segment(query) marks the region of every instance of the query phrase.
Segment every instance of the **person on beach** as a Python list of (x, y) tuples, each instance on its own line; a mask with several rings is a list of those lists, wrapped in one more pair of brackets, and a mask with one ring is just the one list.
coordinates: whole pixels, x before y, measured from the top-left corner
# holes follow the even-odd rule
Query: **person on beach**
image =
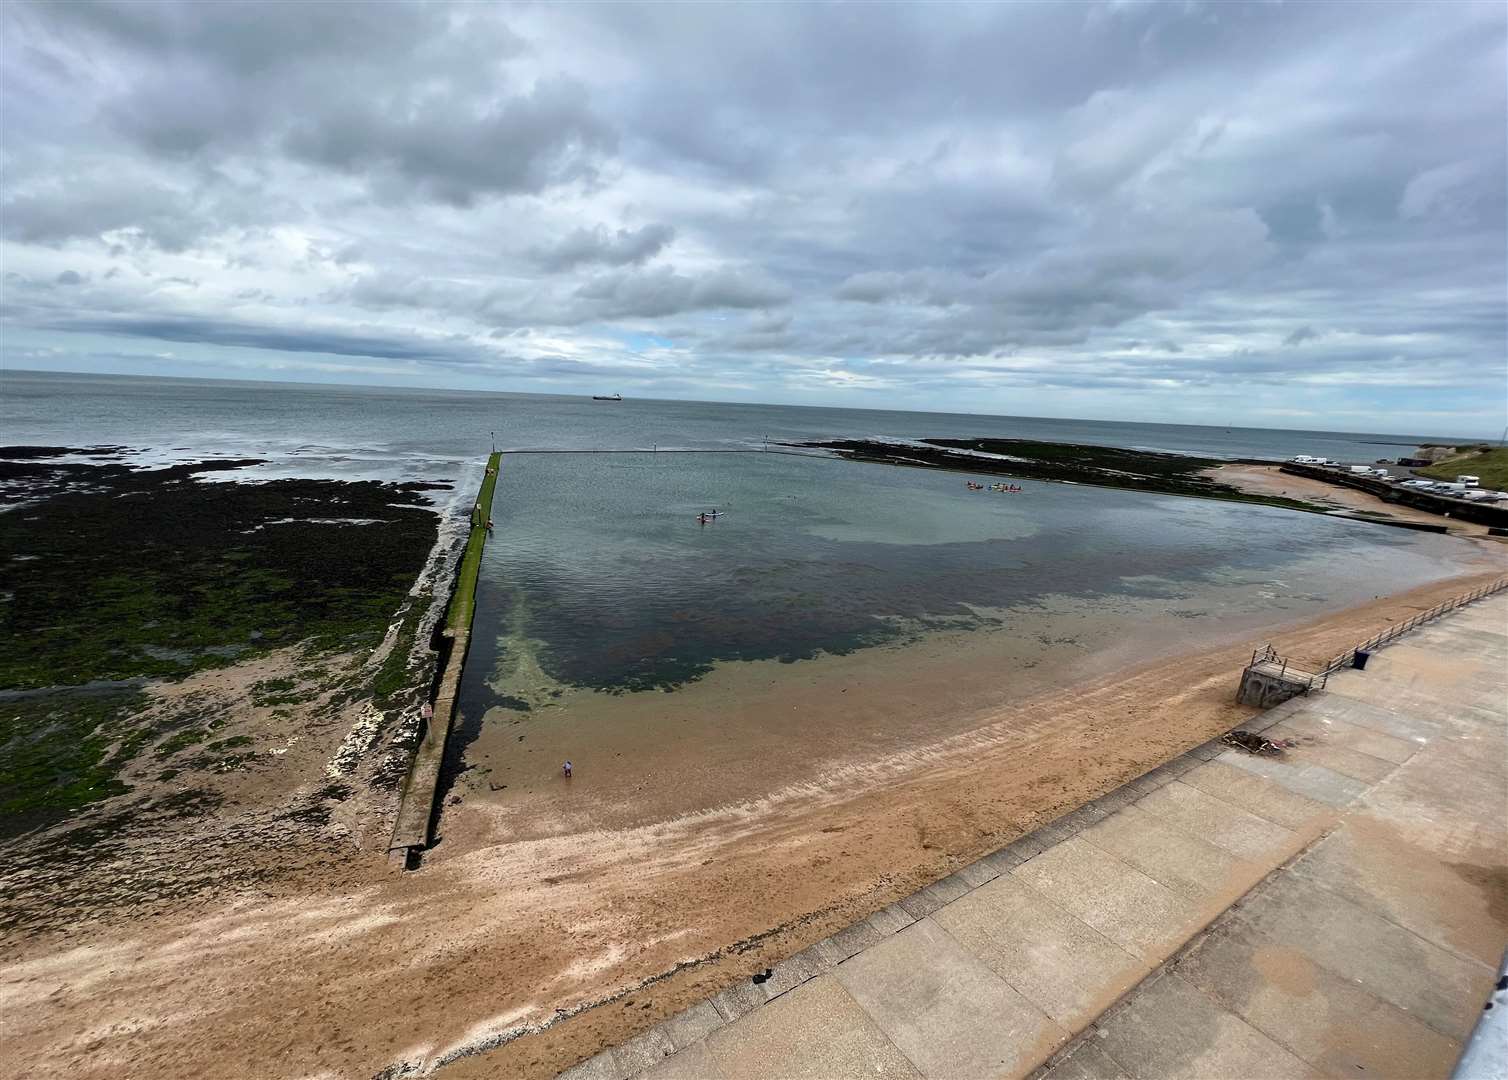
[(573, 776), (573, 767), (571, 761), (568, 760), (563, 763), (562, 769), (564, 778), (569, 779)]

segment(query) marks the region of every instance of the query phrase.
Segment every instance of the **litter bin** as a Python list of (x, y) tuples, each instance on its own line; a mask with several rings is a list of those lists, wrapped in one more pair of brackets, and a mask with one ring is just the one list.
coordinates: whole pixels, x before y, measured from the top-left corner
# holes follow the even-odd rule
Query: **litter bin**
[(1364, 670), (1371, 655), (1370, 651), (1359, 649), (1355, 651), (1353, 661), (1353, 667), (1358, 670)]

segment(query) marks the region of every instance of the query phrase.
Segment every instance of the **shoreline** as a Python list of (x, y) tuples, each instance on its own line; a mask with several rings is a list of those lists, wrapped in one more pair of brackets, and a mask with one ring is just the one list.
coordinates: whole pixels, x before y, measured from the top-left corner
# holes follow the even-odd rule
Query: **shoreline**
[[(822, 937), (1199, 742), (1253, 712), (1232, 703), (1235, 678), (1250, 649), (1245, 645), (1199, 650), (1034, 696), (973, 731), (745, 803), (624, 828), (568, 833), (463, 850), (459, 832), (443, 837), (424, 873), (399, 880), (375, 872), (342, 882), (333, 896), (316, 881), (304, 892), (221, 904), (207, 896), (191, 914), (95, 927), (77, 940), (44, 935), (8, 946), (0, 975), (10, 1008), (26, 1008), (33, 1028), (13, 1034), (13, 1067), (34, 1073), (69, 1068), (81, 1075), (220, 1075), (370, 1074), (405, 1062), (424, 1070), (452, 1054), (463, 1055), (446, 1073), (547, 1075)], [(1293, 656), (1333, 654), (1405, 614), (1501, 574), (1499, 566), (1261, 632)], [(606, 998), (615, 1002), (554, 1023), (552, 1017)], [(515, 1034), (490, 1055), (467, 1056)], [(95, 1047), (85, 1032), (113, 1032)]]

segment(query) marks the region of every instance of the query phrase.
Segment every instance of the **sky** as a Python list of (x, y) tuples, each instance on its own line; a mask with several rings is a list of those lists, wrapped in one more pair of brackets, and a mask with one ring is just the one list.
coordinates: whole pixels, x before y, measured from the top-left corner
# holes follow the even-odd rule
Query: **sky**
[(1508, 421), (1508, 12), (1504, 3), (627, 4), (39, 4), (0, 4), (0, 366), (14, 368), (532, 391), (1496, 437)]

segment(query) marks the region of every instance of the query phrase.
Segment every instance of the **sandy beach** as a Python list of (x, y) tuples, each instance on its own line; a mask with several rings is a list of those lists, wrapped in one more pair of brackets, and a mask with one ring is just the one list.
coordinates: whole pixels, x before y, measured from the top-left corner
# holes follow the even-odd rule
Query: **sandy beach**
[[(569, 814), (523, 833), (499, 805), (473, 799), (443, 820), (441, 841), (418, 874), (393, 875), (375, 851), (303, 869), (299, 885), (225, 901), (208, 894), (179, 910), (12, 941), (0, 962), (0, 991), (9, 1024), (7, 1076), (351, 1076), (423, 1073), (546, 1076), (748, 974), (1238, 722), (1247, 711), (1231, 703), (1234, 679), (1251, 645), (1243, 644), (1194, 650), (1042, 692), (930, 740), (911, 735), (885, 753), (871, 747), (819, 776), (714, 807), (675, 812), (673, 797), (631, 822), (584, 825)], [(1483, 548), (1482, 571), (1251, 637), (1306, 659), (1333, 653), (1387, 624), (1502, 573), (1498, 551)]]

